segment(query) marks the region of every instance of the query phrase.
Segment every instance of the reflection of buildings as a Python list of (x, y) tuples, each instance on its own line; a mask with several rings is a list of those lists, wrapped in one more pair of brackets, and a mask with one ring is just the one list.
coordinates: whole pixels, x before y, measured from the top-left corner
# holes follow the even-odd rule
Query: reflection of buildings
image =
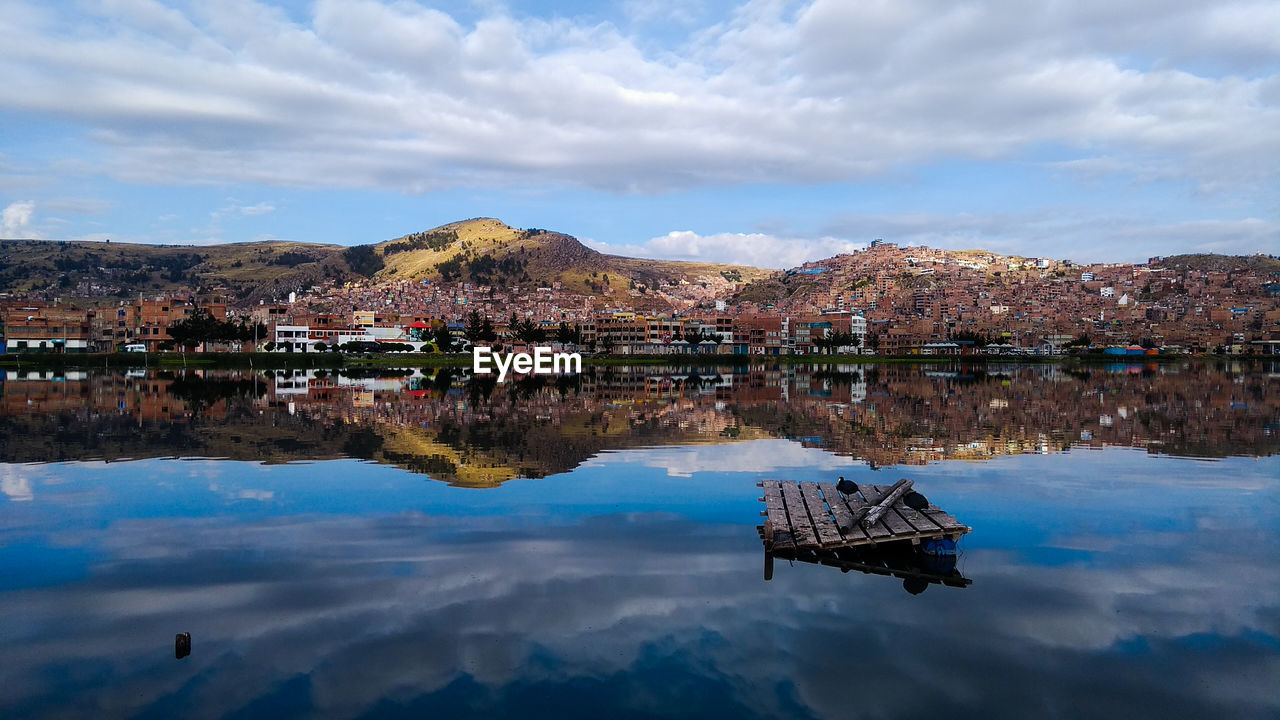
[(271, 461), (357, 457), (397, 464), (451, 482), (480, 485), (563, 472), (603, 450), (656, 445), (723, 442), (762, 437), (785, 437), (882, 466), (1120, 445), (1184, 455), (1270, 454), (1276, 451), (1280, 401), (1274, 377), (1243, 367), (1191, 363), (1184, 366), (1123, 366), (1123, 373), (1095, 367), (925, 368), (918, 366), (764, 366), (711, 368), (599, 367), (575, 377), (526, 379), (505, 383), (470, 379), (459, 369), (346, 372), (325, 371), (125, 373), (8, 371), (0, 395), (5, 460), (30, 462), (77, 456), (91, 449), (94, 456), (123, 457), (187, 454)]

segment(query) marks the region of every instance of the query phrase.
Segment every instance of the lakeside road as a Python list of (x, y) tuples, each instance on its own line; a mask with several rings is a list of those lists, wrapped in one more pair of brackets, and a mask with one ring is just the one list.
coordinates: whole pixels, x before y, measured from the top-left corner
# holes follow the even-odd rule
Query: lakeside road
[[(471, 354), (385, 353), (381, 354), (305, 353), (168, 353), (9, 354), (0, 355), (0, 368), (138, 368), (279, 369), (401, 367), (471, 367)], [(953, 356), (813, 355), (584, 355), (583, 362), (587, 366), (660, 365), (712, 366), (779, 364), (884, 364), (901, 363), (934, 364), (1129, 364), (1163, 363), (1179, 361), (1254, 361), (1272, 359), (1265, 356), (1215, 355), (1119, 356), (1096, 354), (1048, 356), (993, 356), (975, 355)]]

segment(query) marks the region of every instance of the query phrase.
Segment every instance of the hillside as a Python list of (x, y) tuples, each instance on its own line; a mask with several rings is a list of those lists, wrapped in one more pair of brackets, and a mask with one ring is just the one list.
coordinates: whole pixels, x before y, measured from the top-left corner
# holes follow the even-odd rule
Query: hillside
[(1172, 256), (1161, 259), (1152, 266), (1179, 271), (1191, 270), (1203, 272), (1232, 272), (1249, 271), (1272, 274), (1280, 273), (1280, 258), (1259, 253), (1251, 256), (1232, 256), (1212, 254), (1189, 254)]
[[(1015, 317), (1048, 318), (1069, 307), (1073, 316), (1059, 319), (1065, 324), (1103, 316), (1114, 324), (1119, 314), (1129, 315), (1129, 322), (1145, 323), (1145, 310), (1135, 312), (1136, 302), (1163, 302), (1151, 315), (1168, 321), (1184, 315), (1193, 296), (1210, 305), (1229, 302), (1241, 305), (1265, 299), (1280, 272), (1280, 260), (1270, 256), (1183, 255), (1153, 260), (1150, 264), (1084, 263), (1007, 255), (978, 250), (956, 251), (882, 243), (864, 250), (808, 263), (747, 284), (731, 297), (733, 302), (799, 313), (818, 312), (835, 309), (858, 309), (874, 319), (904, 321), (945, 319), (950, 323), (978, 323), (989, 329), (998, 326), (1007, 333), (1013, 324), (1003, 314), (1014, 308)], [(1259, 319), (1255, 331), (1265, 324)]]
[(44, 290), (65, 297), (112, 298), (188, 290), (226, 293), (246, 303), (255, 303), (259, 299), (270, 300), (330, 278), (343, 281), (357, 275), (345, 259), (349, 249), (339, 246), (290, 242), (265, 242), (199, 246), (161, 246), (119, 243), (0, 240), (0, 292), (26, 293)]
[(267, 242), (198, 246), (164, 246), (118, 243), (0, 240), (0, 294), (41, 292), (62, 297), (119, 298), (176, 291), (223, 292), (244, 305), (275, 301), (331, 279), (334, 283), (406, 280), (530, 286), (561, 284), (562, 289), (643, 306), (667, 304), (679, 299), (702, 299), (729, 294), (743, 283), (769, 276), (770, 271), (740, 266), (648, 260), (609, 255), (590, 249), (569, 235), (541, 230), (519, 230), (492, 219), (481, 218), (459, 222), (375, 244), (347, 246), (293, 242)]
[(472, 282), (482, 284), (549, 286), (559, 282), (564, 290), (610, 298), (625, 298), (641, 302), (662, 295), (716, 296), (726, 294), (742, 284), (773, 274), (769, 271), (744, 266), (638, 259), (604, 254), (587, 247), (571, 236), (539, 229), (518, 230), (493, 219), (481, 218), (446, 225), (426, 232), (409, 235), (373, 246), (385, 265), (374, 278)]
[[(999, 254), (983, 250), (942, 250), (921, 246), (901, 247), (888, 242), (862, 251), (809, 262), (746, 284), (733, 297), (734, 302), (767, 305), (795, 310), (828, 309), (841, 297), (852, 299), (896, 293), (910, 294), (917, 290), (931, 290), (938, 287), (946, 273), (943, 268), (959, 268), (976, 277), (1038, 279), (1042, 275), (1035, 267), (1035, 259)], [(1053, 261), (1049, 272), (1059, 278), (1065, 275), (1064, 265)]]

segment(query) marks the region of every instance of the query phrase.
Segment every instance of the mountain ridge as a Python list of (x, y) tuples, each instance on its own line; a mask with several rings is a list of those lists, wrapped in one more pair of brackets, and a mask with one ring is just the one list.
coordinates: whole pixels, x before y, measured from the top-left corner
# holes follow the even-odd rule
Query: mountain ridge
[[(277, 240), (196, 246), (41, 240), (0, 240), (0, 292), (29, 293), (48, 290), (61, 295), (92, 298), (118, 297), (192, 290), (199, 292), (225, 292), (245, 304), (275, 301), (329, 280), (336, 284), (402, 281), (501, 283), (507, 285), (559, 285), (562, 289), (610, 299), (636, 301), (637, 305), (655, 304), (646, 294), (660, 286), (697, 285), (707, 298), (726, 293), (740, 285), (775, 272), (741, 265), (638, 259), (606, 254), (586, 246), (570, 235), (539, 229), (515, 229), (491, 218), (472, 218), (376, 243), (352, 246)], [(630, 297), (638, 288), (640, 298)]]
[[(1099, 266), (1140, 265), (1136, 263), (1095, 263), (1046, 260), (1047, 265), (1037, 266), (1038, 259), (977, 249), (949, 250), (886, 243), (777, 271), (742, 265), (633, 258), (600, 252), (563, 233), (536, 228), (518, 229), (485, 217), (461, 220), (376, 243), (349, 245), (274, 240), (197, 246), (38, 240), (0, 240), (0, 293), (51, 293), (57, 296), (96, 298), (124, 297), (182, 291), (225, 292), (243, 305), (277, 301), (324, 283), (462, 282), (498, 286), (549, 286), (639, 308), (662, 306), (678, 295), (694, 300), (721, 299), (772, 306), (821, 305), (810, 300), (844, 294), (853, 299), (869, 283), (884, 283), (886, 272), (900, 289), (933, 287), (937, 279), (928, 277), (929, 267), (963, 266), (990, 277), (1065, 279), (1066, 273)], [(1250, 256), (1184, 254), (1154, 259), (1150, 267), (1215, 272), (1248, 269), (1274, 274), (1280, 272), (1280, 260), (1260, 253)], [(877, 266), (877, 256), (893, 253), (893, 261)]]

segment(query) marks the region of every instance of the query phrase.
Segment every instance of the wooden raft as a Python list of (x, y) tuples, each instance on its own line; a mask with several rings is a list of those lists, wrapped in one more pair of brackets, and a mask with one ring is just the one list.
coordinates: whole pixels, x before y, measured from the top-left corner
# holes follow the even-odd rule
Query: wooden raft
[(837, 491), (834, 484), (769, 480), (757, 484), (764, 489), (765, 524), (759, 528), (766, 550), (823, 549), (906, 541), (915, 544), (927, 539), (946, 538), (956, 540), (973, 529), (958, 522), (956, 518), (931, 503), (924, 511), (911, 510), (900, 501), (876, 523), (865, 527), (859, 522), (851, 522), (855, 512), (868, 505), (875, 505), (890, 491), (888, 486), (860, 485), (859, 492), (846, 498)]

